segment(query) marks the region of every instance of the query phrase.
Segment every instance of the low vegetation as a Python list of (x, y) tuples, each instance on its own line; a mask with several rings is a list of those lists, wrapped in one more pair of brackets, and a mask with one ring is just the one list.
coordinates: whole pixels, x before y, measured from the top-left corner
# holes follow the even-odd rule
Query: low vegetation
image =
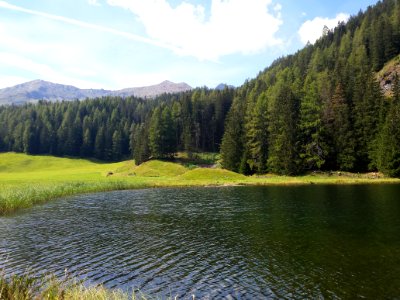
[(80, 283), (71, 283), (69, 280), (64, 282), (53, 278), (45, 278), (37, 279), (27, 276), (29, 275), (18, 276), (14, 275), (8, 278), (0, 277), (0, 299), (5, 300), (37, 300), (41, 299), (52, 300), (133, 300), (144, 300), (148, 298), (145, 295), (139, 292), (128, 293), (118, 290), (108, 290), (102, 286), (86, 287)]
[(162, 187), (248, 185), (274, 185), (297, 184), (348, 184), (371, 183), (400, 183), (399, 179), (387, 178), (378, 173), (357, 174), (338, 172), (317, 172), (295, 177), (272, 175), (274, 174), (246, 176), (226, 170), (218, 168), (215, 160), (209, 160), (210, 165), (204, 165), (192, 163), (187, 159), (178, 158), (177, 162), (153, 160), (137, 166), (131, 161), (115, 163), (105, 163), (81, 159), (61, 158), (46, 156), (32, 156), (15, 153), (2, 153), (0, 157), (0, 214), (6, 214), (24, 208), (28, 208), (55, 198), (84, 193), (99, 192), (115, 190)]

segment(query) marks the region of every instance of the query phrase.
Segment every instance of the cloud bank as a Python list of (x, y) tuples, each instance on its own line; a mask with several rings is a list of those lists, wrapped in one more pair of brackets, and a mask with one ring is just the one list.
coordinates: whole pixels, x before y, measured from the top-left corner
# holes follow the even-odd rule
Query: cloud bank
[(173, 7), (165, 0), (107, 0), (108, 4), (130, 10), (143, 25), (149, 38), (175, 47), (174, 52), (180, 55), (193, 56), (201, 60), (217, 60), (223, 56), (239, 53), (250, 54), (259, 52), (269, 47), (281, 44), (281, 40), (275, 37), (282, 23), (280, 12), (281, 8), (279, 4), (272, 5), (272, 0), (212, 0), (209, 14), (206, 18), (206, 8), (201, 5), (196, 5), (185, 2), (181, 2), (178, 6)]
[(313, 43), (322, 36), (324, 26), (327, 26), (330, 30), (337, 26), (339, 22), (345, 22), (349, 19), (349, 15), (344, 13), (340, 13), (333, 19), (317, 17), (312, 20), (308, 20), (304, 23), (303, 23), (298, 32), (298, 33), (303, 44), (305, 44), (308, 42)]

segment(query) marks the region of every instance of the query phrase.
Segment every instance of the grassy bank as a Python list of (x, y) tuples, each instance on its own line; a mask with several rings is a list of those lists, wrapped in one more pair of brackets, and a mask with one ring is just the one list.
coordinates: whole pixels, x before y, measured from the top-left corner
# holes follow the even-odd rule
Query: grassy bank
[(51, 278), (34, 279), (28, 276), (13, 276), (6, 279), (0, 276), (0, 299), (5, 300), (38, 300), (42, 299), (51, 300), (145, 300), (150, 298), (141, 293), (128, 293), (118, 290), (108, 290), (102, 286), (90, 287), (86, 287), (79, 283), (64, 282)]
[(55, 198), (84, 193), (129, 189), (160, 187), (207, 186), (244, 185), (284, 185), (307, 184), (352, 184), (387, 183), (400, 183), (399, 179), (385, 178), (378, 174), (354, 174), (337, 172), (333, 173), (312, 173), (305, 176), (292, 177), (271, 175), (257, 176), (245, 176), (218, 168), (197, 168), (193, 165), (159, 161), (150, 161), (136, 167), (131, 160), (117, 163), (103, 163), (80, 159), (62, 158), (47, 156), (29, 156), (24, 154), (8, 153), (1, 153), (0, 158), (0, 214), (5, 214), (22, 208), (26, 208)]

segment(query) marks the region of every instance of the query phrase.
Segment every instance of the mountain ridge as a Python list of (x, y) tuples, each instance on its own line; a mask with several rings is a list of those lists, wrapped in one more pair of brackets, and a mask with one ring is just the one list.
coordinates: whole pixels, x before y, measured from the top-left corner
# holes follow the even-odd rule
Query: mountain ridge
[(184, 82), (176, 83), (166, 80), (158, 84), (140, 87), (135, 87), (116, 90), (94, 89), (81, 89), (74, 86), (55, 83), (39, 79), (37, 79), (10, 87), (0, 89), (0, 105), (9, 104), (22, 104), (30, 102), (36, 102), (40, 100), (57, 101), (68, 100), (66, 101), (77, 100), (75, 99), (82, 100), (88, 98), (96, 98), (109, 96), (122, 97), (128, 97), (133, 96), (141, 98), (151, 98), (166, 93), (177, 93), (192, 90), (192, 87)]

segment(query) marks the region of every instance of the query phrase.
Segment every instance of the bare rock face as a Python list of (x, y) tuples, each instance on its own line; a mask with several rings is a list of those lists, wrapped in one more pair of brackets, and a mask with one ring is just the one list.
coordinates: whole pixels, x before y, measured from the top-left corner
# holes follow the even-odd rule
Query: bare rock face
[(392, 96), (392, 89), (394, 81), (396, 75), (400, 77), (400, 55), (389, 62), (384, 66), (382, 70), (377, 73), (377, 79), (379, 82), (381, 88), (385, 96)]
[(156, 96), (166, 93), (177, 93), (187, 91), (193, 89), (185, 83), (174, 83), (169, 81), (165, 81), (159, 84), (145, 87), (128, 88), (126, 89), (114, 91), (101, 89), (80, 89), (74, 86), (58, 84), (41, 80), (35, 80), (7, 88), (0, 89), (0, 105), (9, 104), (21, 104), (31, 102), (36, 102), (40, 100), (56, 101), (67, 100), (82, 100), (88, 98), (96, 98), (108, 96), (115, 96), (126, 97), (133, 96), (143, 98), (153, 98)]

